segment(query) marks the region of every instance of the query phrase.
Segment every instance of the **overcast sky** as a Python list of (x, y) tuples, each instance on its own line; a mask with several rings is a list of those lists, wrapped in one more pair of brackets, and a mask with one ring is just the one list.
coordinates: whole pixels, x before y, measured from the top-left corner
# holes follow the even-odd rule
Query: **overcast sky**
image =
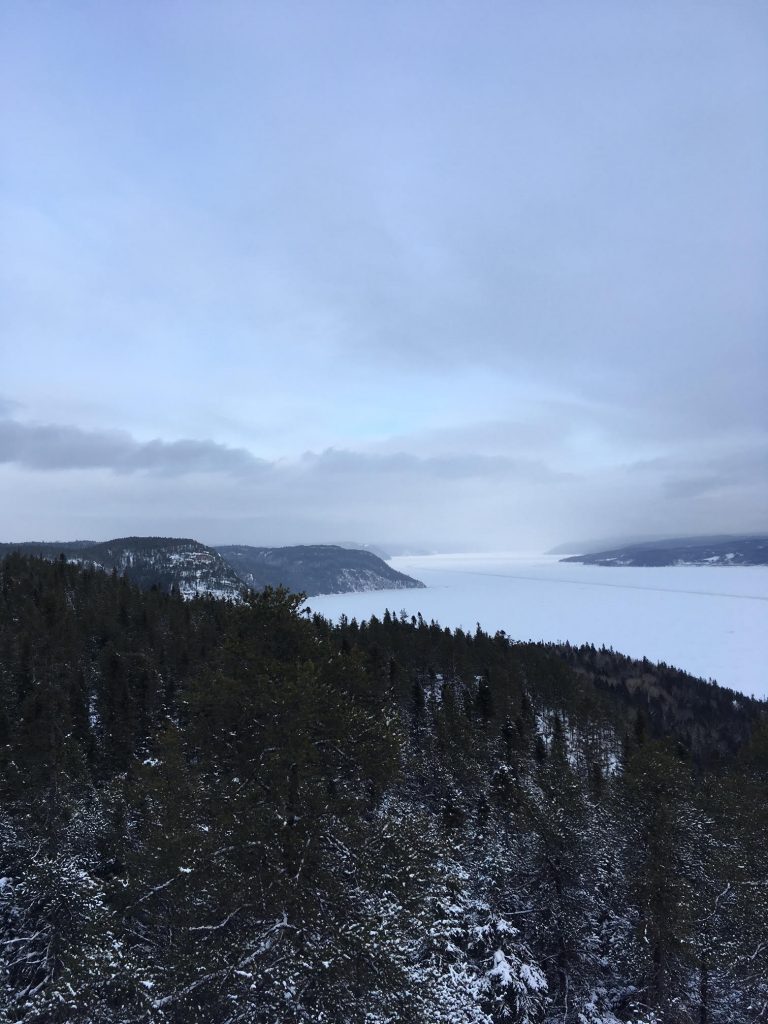
[(0, 540), (65, 539), (153, 533), (194, 536), (206, 542), (283, 543), (344, 540), (454, 548), (533, 550), (575, 538), (768, 530), (768, 5), (762, 0), (410, 2), (54, 2), (5, 0), (0, 7)]

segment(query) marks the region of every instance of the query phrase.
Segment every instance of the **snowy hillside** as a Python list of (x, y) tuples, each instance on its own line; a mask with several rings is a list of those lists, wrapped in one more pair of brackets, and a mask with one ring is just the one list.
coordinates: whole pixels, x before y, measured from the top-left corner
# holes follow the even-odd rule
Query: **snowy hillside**
[(0, 1020), (18, 1024), (605, 1024), (763, 1024), (768, 1003), (768, 849), (768, 723), (765, 705), (669, 668), (594, 647), (513, 642), (502, 632), (452, 629), (405, 614), (337, 624), (302, 613), (298, 597), (270, 589), (245, 603), (183, 600), (70, 564), (10, 555), (0, 567)]
[(331, 545), (310, 545), (276, 548), (235, 545), (213, 548), (191, 539), (148, 537), (128, 537), (100, 543), (90, 541), (0, 544), (0, 558), (14, 551), (54, 560), (63, 555), (69, 561), (124, 575), (143, 588), (157, 587), (166, 591), (176, 586), (185, 599), (206, 594), (239, 601), (245, 588), (256, 589), (282, 586), (293, 592), (310, 594), (421, 588), (421, 582), (395, 569), (371, 551)]
[(292, 591), (309, 595), (421, 588), (423, 583), (397, 570), (371, 551), (332, 545), (304, 545), (275, 548), (268, 548), (240, 545), (218, 547), (217, 551), (234, 567), (243, 582), (256, 590), (268, 586), (283, 586)]
[(214, 550), (192, 539), (149, 537), (127, 537), (104, 542), (38, 543), (0, 545), (0, 557), (14, 550), (54, 560), (62, 554), (69, 561), (125, 576), (146, 590), (154, 586), (167, 591), (175, 587), (187, 599), (208, 594), (217, 597), (240, 601), (243, 584), (230, 565)]
[(633, 544), (600, 552), (575, 555), (561, 559), (563, 561), (605, 566), (642, 566), (646, 567), (710, 565), (739, 566), (768, 565), (768, 536), (732, 536), (728, 537), (674, 539)]

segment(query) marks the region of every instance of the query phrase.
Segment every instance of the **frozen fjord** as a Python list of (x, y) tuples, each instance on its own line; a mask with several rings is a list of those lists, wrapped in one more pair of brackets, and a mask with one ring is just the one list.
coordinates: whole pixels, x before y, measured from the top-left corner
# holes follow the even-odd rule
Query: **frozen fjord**
[(308, 603), (312, 610), (335, 620), (342, 614), (359, 619), (382, 615), (386, 609), (436, 620), (443, 626), (473, 630), (477, 622), (487, 631), (503, 630), (513, 639), (602, 644), (633, 657), (666, 662), (692, 674), (762, 699), (768, 698), (768, 567), (675, 566), (658, 568), (589, 566), (563, 563), (554, 557), (502, 553), (393, 557), (392, 566), (425, 582), (427, 590), (387, 591), (314, 596)]

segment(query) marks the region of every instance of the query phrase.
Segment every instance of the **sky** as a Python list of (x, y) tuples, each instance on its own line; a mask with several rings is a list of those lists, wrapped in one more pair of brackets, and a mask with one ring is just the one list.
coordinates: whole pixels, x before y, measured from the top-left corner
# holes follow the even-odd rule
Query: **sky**
[(207, 543), (367, 542), (437, 550), (541, 550), (573, 539), (767, 531), (768, 520), (768, 6), (761, 0), (430, 2), (152, 2), (7, 0), (0, 6), (0, 540), (103, 538), (132, 534), (190, 535)]

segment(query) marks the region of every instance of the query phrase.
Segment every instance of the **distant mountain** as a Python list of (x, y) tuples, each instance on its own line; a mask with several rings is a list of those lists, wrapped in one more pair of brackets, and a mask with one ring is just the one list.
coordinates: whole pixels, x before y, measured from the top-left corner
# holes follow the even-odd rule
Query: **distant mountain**
[(145, 590), (155, 586), (164, 591), (177, 587), (184, 598), (207, 594), (239, 601), (244, 585), (232, 567), (213, 549), (191, 539), (148, 537), (128, 537), (102, 542), (85, 541), (71, 542), (32, 542), (20, 544), (0, 544), (0, 557), (13, 551), (54, 560), (62, 553), (68, 561), (124, 575)]
[(341, 541), (336, 541), (334, 545), (345, 549), (370, 551), (375, 555), (385, 561), (391, 560), (392, 554), (383, 548), (373, 544)]
[(768, 536), (720, 536), (680, 538), (632, 544), (610, 550), (576, 555), (561, 559), (561, 561), (604, 566), (643, 566), (647, 567), (697, 565), (768, 565)]
[(390, 589), (403, 589), (423, 587), (422, 582), (396, 571), (371, 551), (345, 548), (335, 545), (305, 545), (275, 548), (266, 548), (243, 545), (229, 545), (216, 548), (217, 552), (231, 564), (243, 582), (254, 589), (282, 585), (293, 591), (309, 595)]
[(657, 535), (614, 535), (609, 537), (585, 539), (560, 543), (544, 552), (548, 555), (564, 555), (571, 556), (575, 553), (590, 554), (617, 549), (622, 547), (661, 540), (665, 539)]
[(63, 554), (67, 561), (125, 575), (144, 590), (154, 586), (169, 592), (175, 585), (185, 599), (206, 594), (238, 601), (245, 587), (259, 590), (269, 586), (283, 586), (294, 592), (308, 595), (422, 587), (421, 582), (396, 571), (371, 551), (330, 545), (319, 545), (270, 548), (235, 545), (212, 548), (192, 539), (149, 537), (129, 537), (102, 541), (0, 543), (0, 558), (15, 551), (53, 561)]
[[(387, 543), (381, 544), (348, 542), (344, 541), (334, 541), (333, 543), (340, 547), (358, 550), (366, 550), (370, 551), (386, 561), (390, 561), (393, 557), (408, 556), (426, 556), (438, 553), (418, 545), (398, 543)], [(566, 553), (582, 549), (572, 547), (562, 551)], [(441, 549), (441, 553), (449, 553), (444, 550)], [(456, 550), (464, 551), (463, 547)]]

